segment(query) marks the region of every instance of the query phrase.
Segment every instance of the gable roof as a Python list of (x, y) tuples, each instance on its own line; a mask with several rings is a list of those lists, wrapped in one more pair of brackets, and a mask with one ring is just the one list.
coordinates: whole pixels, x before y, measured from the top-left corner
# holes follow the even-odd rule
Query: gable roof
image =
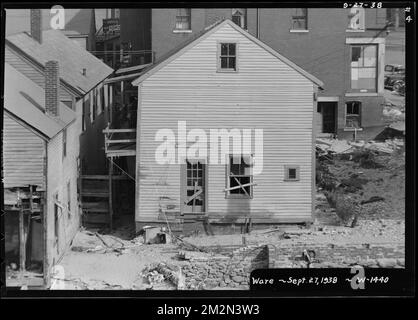
[[(82, 95), (88, 92), (112, 73), (113, 69), (106, 65), (100, 60), (67, 37), (64, 33), (58, 30), (48, 30), (42, 32), (42, 43), (37, 42), (28, 33), (21, 33), (10, 36), (6, 38), (6, 45), (14, 47), (21, 51), (35, 61), (44, 66), (48, 60), (57, 60), (60, 67), (60, 78)], [(86, 75), (81, 74), (84, 67), (86, 70)]]
[(45, 96), (44, 89), (9, 65), (5, 62), (4, 101), (4, 109), (13, 116), (21, 120), (37, 131), (49, 138), (53, 137), (68, 125), (76, 118), (76, 114), (72, 110), (62, 103), (59, 103), (58, 116), (57, 118), (52, 117), (45, 113)]
[(186, 51), (205, 39), (210, 35), (214, 33), (223, 26), (227, 24), (252, 41), (295, 70), (322, 89), (324, 83), (288, 59), (283, 56), (273, 49), (228, 19), (224, 20), (220, 20), (189, 39), (176, 48), (165, 55), (157, 62), (155, 64), (144, 70), (141, 76), (133, 81), (132, 84), (136, 86), (147, 78), (178, 57)]

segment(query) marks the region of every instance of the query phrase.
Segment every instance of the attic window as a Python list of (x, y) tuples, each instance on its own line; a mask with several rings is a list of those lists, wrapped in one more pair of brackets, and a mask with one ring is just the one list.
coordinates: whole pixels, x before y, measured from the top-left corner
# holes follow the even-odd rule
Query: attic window
[(295, 166), (291, 165), (293, 166), (285, 166), (285, 181), (299, 181), (300, 177), (300, 170), (299, 166)]
[(176, 21), (175, 30), (179, 30), (186, 31), (191, 30), (191, 9), (189, 8), (180, 8), (178, 9), (177, 10)]
[(218, 71), (225, 72), (236, 72), (237, 70), (237, 43), (219, 43), (218, 46)]

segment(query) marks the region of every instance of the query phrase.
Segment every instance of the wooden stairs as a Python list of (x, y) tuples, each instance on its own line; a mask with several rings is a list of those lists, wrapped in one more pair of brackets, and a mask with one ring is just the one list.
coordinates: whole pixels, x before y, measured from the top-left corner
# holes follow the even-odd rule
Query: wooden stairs
[(81, 199), (80, 199), (82, 211), (82, 222), (84, 227), (107, 226), (111, 228), (112, 226), (112, 212), (110, 206), (110, 187), (109, 176), (105, 175), (82, 175), (80, 178), (80, 193)]

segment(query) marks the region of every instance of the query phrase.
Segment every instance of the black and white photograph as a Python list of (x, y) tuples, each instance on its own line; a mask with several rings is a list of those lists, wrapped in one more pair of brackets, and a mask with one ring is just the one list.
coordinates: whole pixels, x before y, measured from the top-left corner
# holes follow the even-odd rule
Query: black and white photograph
[(136, 3), (118, 8), (118, 3), (84, 3), (79, 6), (51, 3), (2, 6), (2, 98), (2, 217), (3, 273), (6, 291), (41, 290), (101, 291), (251, 291), (251, 272), (261, 269), (328, 269), (405, 271), (408, 216), (416, 213), (407, 208), (408, 156), (406, 114), (416, 107), (407, 95), (414, 70), (408, 70), (408, 40), (406, 30), (415, 16), (415, 5), (387, 6), (385, 2), (347, 3), (324, 7), (295, 2), (292, 6), (234, 7), (225, 3), (177, 8), (174, 2), (166, 6)]

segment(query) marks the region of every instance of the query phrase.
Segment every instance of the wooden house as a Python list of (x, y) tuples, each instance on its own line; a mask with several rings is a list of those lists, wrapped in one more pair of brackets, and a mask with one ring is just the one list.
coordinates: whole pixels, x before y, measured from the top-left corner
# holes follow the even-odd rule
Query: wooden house
[[(31, 17), (31, 34), (21, 33), (7, 37), (5, 43), (5, 83), (3, 156), (4, 160), (4, 186), (10, 211), (26, 211), (26, 219), (21, 219), (20, 246), (20, 270), (30, 269), (30, 261), (22, 261), (23, 252), (30, 254), (30, 237), (35, 233), (28, 222), (35, 211), (41, 222), (41, 235), (36, 239), (42, 243), (44, 285), (48, 286), (51, 269), (59, 260), (65, 252), (79, 227), (81, 218), (94, 209), (85, 210), (90, 203), (82, 203), (83, 194), (81, 186), (84, 175), (104, 173), (107, 168), (101, 131), (107, 124), (107, 116), (106, 105), (107, 101), (106, 88), (102, 82), (114, 71), (58, 30), (41, 31), (40, 9), (33, 9)], [(16, 238), (15, 233), (17, 220), (10, 214), (10, 232), (5, 235), (11, 241)], [(38, 207), (34, 208), (33, 202), (39, 202)]]
[[(241, 224), (245, 221), (253, 223), (301, 223), (310, 221), (314, 205), (315, 181), (314, 114), (316, 110), (317, 89), (322, 87), (322, 82), (229, 20), (223, 20), (207, 28), (145, 70), (133, 83), (138, 89), (138, 102), (136, 140), (136, 204), (135, 217), (137, 230), (146, 225), (182, 222), (204, 218), (213, 223)], [(250, 148), (238, 155), (231, 147), (219, 157), (225, 157), (225, 163), (211, 162), (209, 153), (213, 151), (208, 138), (203, 144), (208, 146), (208, 155), (185, 158), (175, 162), (160, 163), (156, 158), (156, 153), (162, 143), (174, 142), (175, 160), (183, 142), (188, 149), (192, 144), (187, 137), (186, 143), (179, 132), (181, 122), (187, 125), (186, 134), (204, 131), (209, 136), (210, 130), (263, 130), (263, 139), (258, 149), (253, 139)], [(161, 140), (161, 131), (175, 133), (174, 141)], [(261, 172), (253, 173), (256, 162), (263, 167)], [(234, 158), (244, 160), (235, 164)]]

